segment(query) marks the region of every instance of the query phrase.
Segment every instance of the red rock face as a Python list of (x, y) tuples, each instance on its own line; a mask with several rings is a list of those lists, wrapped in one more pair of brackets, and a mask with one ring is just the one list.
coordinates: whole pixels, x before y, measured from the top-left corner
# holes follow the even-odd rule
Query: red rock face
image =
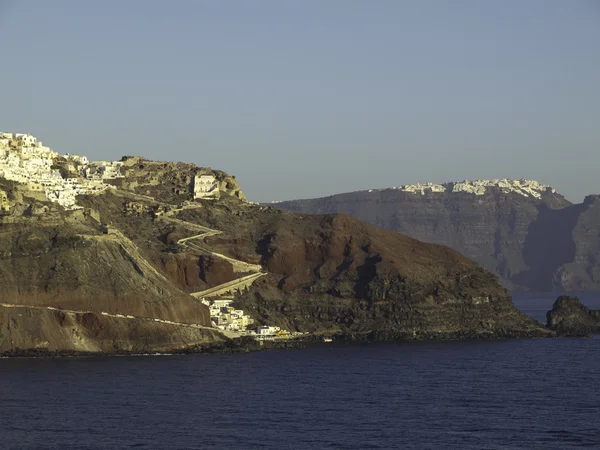
[(472, 261), (447, 247), (424, 243), (405, 236), (368, 225), (344, 215), (324, 216), (296, 215), (269, 209), (249, 211), (234, 225), (225, 213), (220, 220), (212, 219), (215, 227), (224, 233), (209, 239), (208, 244), (217, 251), (254, 263), (261, 262), (269, 275), (258, 280), (239, 300), (239, 306), (264, 323), (276, 323), (288, 329), (313, 330), (335, 329), (350, 333), (361, 333), (376, 330), (394, 330), (400, 333), (422, 332), (455, 337), (463, 331), (492, 334), (508, 330), (517, 335), (522, 331), (544, 334), (540, 326), (515, 310), (507, 291), (498, 284), (496, 278)]
[(160, 262), (161, 267), (165, 275), (171, 280), (176, 283), (178, 287), (184, 290), (187, 290), (196, 288), (200, 282), (200, 270), (197, 258), (190, 257), (186, 256), (178, 257), (175, 255), (170, 255), (166, 256), (163, 256)]
[(522, 288), (534, 291), (579, 291), (600, 289), (600, 264), (595, 256), (600, 248), (599, 230), (600, 218), (597, 196), (588, 196), (582, 204), (573, 205), (559, 194), (548, 191), (542, 193), (540, 198), (528, 197), (515, 193), (503, 193), (500, 189), (489, 188), (483, 196), (459, 192), (414, 194), (391, 189), (378, 191), (341, 194), (323, 198), (277, 203), (276, 208), (306, 214), (345, 213), (369, 223), (413, 237), (422, 241), (446, 245), (471, 258), (498, 276), (507, 288)]
[(329, 216), (319, 220), (320, 232), (308, 236), (288, 234), (283, 230), (270, 243), (271, 250), (266, 260), (267, 269), (284, 277), (286, 286), (296, 286), (314, 282), (315, 276), (325, 279), (344, 274), (356, 276), (359, 269), (365, 265), (376, 265), (380, 273), (396, 274), (422, 281), (429, 281), (439, 276), (445, 276), (448, 271), (457, 272), (479, 268), (470, 260), (446, 247), (428, 244), (394, 233), (388, 232), (362, 223), (347, 216)]
[(206, 283), (208, 287), (213, 287), (233, 280), (240, 277), (236, 273), (235, 275), (231, 263), (223, 259), (211, 256), (202, 256), (199, 260), (200, 272), (199, 277)]
[[(241, 202), (233, 196), (172, 212), (171, 221), (149, 212), (125, 213), (122, 198), (130, 193), (116, 192), (82, 199), (82, 204), (97, 211), (104, 225), (85, 218), (66, 218), (57, 226), (28, 222), (25, 227), (15, 226), (0, 235), (0, 239), (0, 302), (36, 306), (50, 306), (82, 312), (57, 312), (41, 308), (29, 310), (30, 319), (24, 320), (20, 340), (31, 349), (49, 340), (67, 349), (102, 351), (106, 349), (177, 348), (210, 339), (198, 331), (164, 326), (151, 319), (210, 325), (209, 309), (188, 293), (216, 286), (244, 275), (218, 254), (262, 267), (266, 273), (236, 299), (239, 306), (259, 323), (277, 325), (289, 330), (338, 332), (350, 335), (380, 332), (399, 337), (500, 337), (542, 333), (540, 326), (516, 311), (507, 292), (493, 275), (455, 251), (439, 245), (427, 244), (394, 232), (383, 230), (343, 215), (317, 216), (293, 214)], [(135, 200), (147, 203), (142, 211), (150, 211), (185, 196), (171, 192), (172, 185), (181, 191), (188, 176), (174, 173), (168, 184), (148, 184), (154, 191), (140, 194), (157, 196), (155, 200), (137, 195)], [(218, 235), (197, 238), (198, 225), (220, 231)], [(36, 339), (29, 339), (36, 320), (44, 322)], [(178, 244), (179, 238), (196, 236), (195, 246)], [(6, 307), (6, 320), (19, 322), (18, 314)], [(128, 321), (101, 313), (141, 316)], [(169, 193), (162, 197), (165, 185)]]
[(171, 280), (176, 283), (178, 287), (187, 292), (194, 292), (206, 289), (232, 280), (239, 277), (233, 270), (231, 263), (223, 259), (209, 256), (196, 256), (185, 254), (172, 255), (172, 254), (161, 257), (160, 264), (165, 275)]

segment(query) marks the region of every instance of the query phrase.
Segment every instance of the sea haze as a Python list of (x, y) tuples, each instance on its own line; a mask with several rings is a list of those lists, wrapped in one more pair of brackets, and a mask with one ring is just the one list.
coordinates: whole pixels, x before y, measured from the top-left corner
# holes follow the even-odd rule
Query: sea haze
[[(356, 345), (322, 344), (303, 349), (236, 354), (45, 359), (0, 359), (0, 447), (11, 449), (44, 448), (79, 449), (123, 448), (308, 449), (392, 449), (400, 448), (523, 449), (557, 449), (600, 448), (600, 392), (597, 387), (600, 364), (600, 335), (590, 339), (536, 339), (485, 341), (412, 342)], [(541, 321), (558, 294), (515, 295), (516, 306)], [(582, 299), (589, 307), (600, 308), (600, 295), (586, 294)]]

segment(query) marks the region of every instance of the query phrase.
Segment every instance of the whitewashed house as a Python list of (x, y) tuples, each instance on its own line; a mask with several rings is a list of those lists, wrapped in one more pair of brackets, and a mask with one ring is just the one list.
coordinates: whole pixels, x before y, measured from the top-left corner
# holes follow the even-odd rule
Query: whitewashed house
[(194, 177), (193, 194), (193, 199), (199, 199), (215, 197), (218, 192), (218, 187), (216, 179), (213, 175), (197, 175)]

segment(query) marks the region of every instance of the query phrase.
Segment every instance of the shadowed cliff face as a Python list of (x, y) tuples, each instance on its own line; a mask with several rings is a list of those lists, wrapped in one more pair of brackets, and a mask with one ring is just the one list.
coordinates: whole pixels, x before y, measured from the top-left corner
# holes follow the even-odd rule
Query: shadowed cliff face
[(572, 239), (575, 244), (575, 251), (572, 259), (563, 263), (554, 273), (553, 285), (563, 287), (566, 291), (589, 290), (600, 290), (600, 196), (587, 196), (582, 205), (575, 205), (568, 209), (574, 209), (573, 214), (578, 214), (571, 232)]
[(561, 281), (554, 278), (559, 267), (574, 260), (577, 249), (577, 245), (574, 239), (573, 232), (581, 214), (587, 207), (583, 205), (575, 205), (559, 210), (552, 210), (544, 205), (540, 205), (538, 217), (530, 224), (523, 248), (523, 258), (529, 269), (522, 272), (515, 276), (514, 280), (517, 284), (526, 286), (530, 289), (542, 292), (562, 289)]
[(591, 196), (581, 205), (572, 205), (561, 196), (550, 192), (543, 193), (540, 199), (490, 189), (483, 195), (464, 193), (427, 193), (423, 195), (393, 190), (349, 193), (318, 199), (292, 201), (275, 204), (277, 208), (298, 212), (319, 214), (334, 213), (346, 213), (365, 221), (424, 241), (447, 245), (470, 257), (497, 275), (505, 286), (512, 289), (543, 290), (600, 290), (600, 263), (597, 256), (599, 250), (600, 218), (596, 205), (599, 201), (597, 196)]
[[(259, 324), (277, 325), (289, 330), (339, 333), (351, 338), (359, 337), (416, 339), (482, 337), (544, 336), (549, 332), (515, 309), (506, 290), (499, 285), (496, 277), (459, 253), (445, 246), (429, 244), (340, 215), (316, 216), (290, 213), (244, 202), (236, 186), (219, 200), (189, 202), (189, 179), (180, 165), (162, 165), (159, 175), (169, 180), (163, 186), (145, 163), (140, 172), (120, 182), (121, 187), (101, 194), (77, 198), (83, 209), (68, 212), (47, 203), (48, 213), (23, 215), (27, 208), (13, 208), (10, 217), (3, 215), (0, 240), (0, 351), (28, 350), (109, 352), (186, 350), (225, 340), (222, 334), (202, 327), (210, 326), (209, 309), (189, 293), (216, 287), (251, 273), (253, 284), (235, 298), (238, 305)], [(442, 236), (467, 203), (449, 212), (445, 219), (430, 223)]]
[(200, 210), (181, 214), (187, 220), (208, 222), (226, 232), (207, 241), (218, 250), (252, 262), (261, 263), (270, 274), (259, 280), (239, 298), (238, 304), (261, 322), (304, 331), (332, 331), (351, 335), (385, 330), (399, 333), (403, 336), (460, 337), (460, 334), (506, 336), (516, 333), (544, 335), (537, 324), (514, 309), (510, 297), (494, 276), (463, 256), (447, 247), (425, 243), (360, 222), (348, 216), (338, 215), (317, 216), (291, 214), (269, 208), (251, 208), (237, 215), (238, 220), (234, 224), (224, 209), (214, 208), (209, 212)]

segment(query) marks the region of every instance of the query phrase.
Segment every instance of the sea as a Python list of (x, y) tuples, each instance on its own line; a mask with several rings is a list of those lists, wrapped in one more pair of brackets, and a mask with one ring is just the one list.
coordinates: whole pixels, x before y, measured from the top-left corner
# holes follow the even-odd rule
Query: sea
[[(0, 359), (0, 448), (7, 449), (406, 449), (600, 449), (600, 335), (589, 338), (527, 339), (484, 341), (409, 342), (358, 344), (321, 343), (307, 348), (246, 353), (169, 356), (96, 357), (47, 359)], [(514, 294), (515, 306), (542, 322), (558, 293), (548, 294)], [(600, 294), (581, 294), (580, 299), (589, 306), (600, 309)]]

